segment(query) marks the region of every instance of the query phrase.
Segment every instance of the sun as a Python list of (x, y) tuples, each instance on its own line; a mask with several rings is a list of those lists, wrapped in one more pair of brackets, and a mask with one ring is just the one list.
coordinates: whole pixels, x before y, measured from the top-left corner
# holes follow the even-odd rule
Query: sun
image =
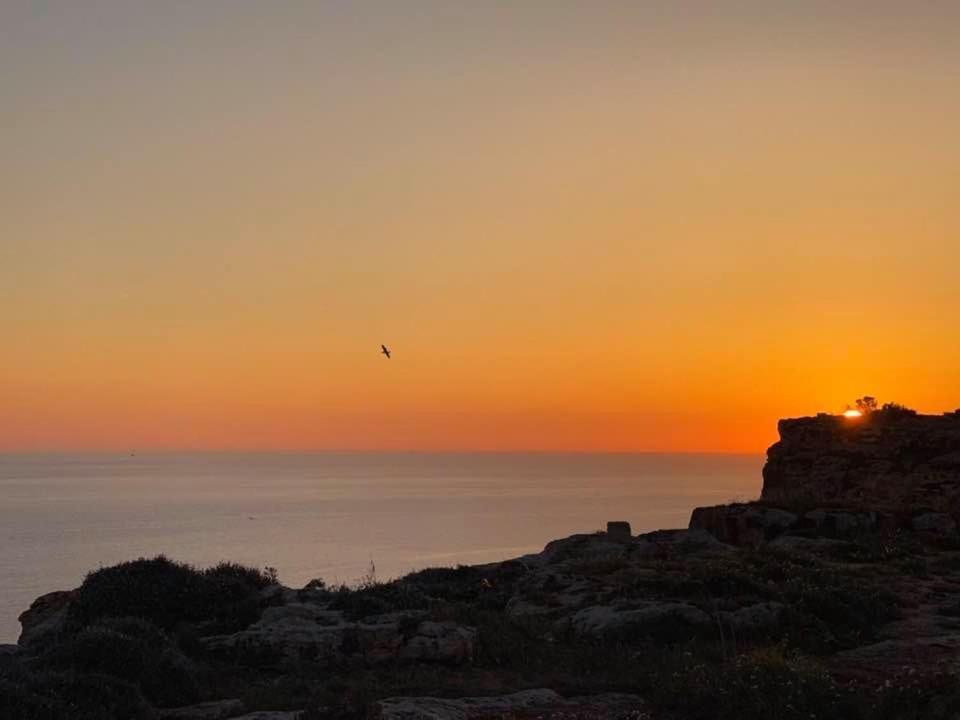
[(847, 409), (843, 414), (844, 417), (849, 418), (858, 418), (862, 416), (862, 414), (859, 410), (853, 409)]

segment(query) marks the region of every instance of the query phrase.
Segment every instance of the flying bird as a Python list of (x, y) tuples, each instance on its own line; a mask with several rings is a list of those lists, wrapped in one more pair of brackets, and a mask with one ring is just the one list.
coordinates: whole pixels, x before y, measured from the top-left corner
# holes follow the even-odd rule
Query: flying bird
[(382, 343), (381, 348), (382, 348), (381, 353), (386, 356), (387, 360), (391, 358), (391, 353), (389, 349), (384, 345)]

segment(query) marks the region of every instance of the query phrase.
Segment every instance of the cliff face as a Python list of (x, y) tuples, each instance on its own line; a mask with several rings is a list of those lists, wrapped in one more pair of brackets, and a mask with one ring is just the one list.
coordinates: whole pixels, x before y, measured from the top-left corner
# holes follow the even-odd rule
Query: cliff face
[(809, 505), (885, 509), (894, 511), (927, 509), (960, 514), (960, 411), (939, 416), (878, 412), (858, 419), (831, 415), (781, 420), (778, 425), (780, 441), (770, 447), (763, 473), (762, 501), (782, 505)]

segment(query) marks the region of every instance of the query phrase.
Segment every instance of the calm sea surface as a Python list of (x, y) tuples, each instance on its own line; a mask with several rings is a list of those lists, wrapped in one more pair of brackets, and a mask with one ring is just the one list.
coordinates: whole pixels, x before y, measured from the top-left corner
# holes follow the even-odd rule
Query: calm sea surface
[(91, 568), (156, 553), (203, 566), (227, 559), (257, 566), (275, 566), (283, 583), (298, 587), (314, 577), (349, 583), (366, 574), (373, 563), (377, 578), (386, 579), (420, 567), (493, 561), (541, 549), (547, 541), (574, 533), (600, 529), (611, 519), (629, 520), (636, 531), (686, 526), (692, 507), (757, 496), (760, 488), (761, 456), (628, 454), (200, 453), (193, 454), (81, 455), (0, 455), (0, 642), (15, 642), (20, 630), (17, 617), (40, 593), (76, 587)]

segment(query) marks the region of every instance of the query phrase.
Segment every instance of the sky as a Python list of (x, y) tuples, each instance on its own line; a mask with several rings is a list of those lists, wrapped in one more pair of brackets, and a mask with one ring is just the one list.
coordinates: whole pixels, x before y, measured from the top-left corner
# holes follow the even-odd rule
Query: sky
[(179, 449), (375, 449), (761, 452), (775, 439), (777, 417), (839, 411), (863, 393), (935, 413), (960, 407), (960, 141), (959, 4), (951, 2), (690, 2), (385, 0), (381, 2), (6, 0), (0, 12), (0, 451)]

